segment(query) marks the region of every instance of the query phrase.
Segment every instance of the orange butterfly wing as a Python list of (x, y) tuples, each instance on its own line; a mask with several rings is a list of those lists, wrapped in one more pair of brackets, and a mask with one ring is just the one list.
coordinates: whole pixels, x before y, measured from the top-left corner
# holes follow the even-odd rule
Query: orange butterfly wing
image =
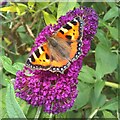
[[(31, 54), (26, 63), (26, 64), (32, 68), (36, 69), (45, 70), (49, 70), (53, 72), (57, 72), (64, 73), (64, 72), (70, 65), (72, 61), (76, 60), (80, 56), (82, 51), (81, 50), (82, 41), (83, 33), (83, 21), (79, 18), (81, 17), (77, 17), (72, 20), (73, 21), (67, 22), (67, 24), (62, 27), (51, 37), (49, 37), (47, 38), (48, 42), (43, 43), (38, 49)], [(50, 41), (49, 38), (51, 39)]]
[(83, 30), (83, 20), (79, 17), (74, 18), (72, 21), (71, 21), (66, 24), (66, 25), (61, 28), (57, 34), (57, 36), (67, 41), (68, 43), (71, 47), (70, 58), (74, 60), (73, 61), (77, 59), (81, 53), (82, 52), (81, 49), (82, 44)]
[(39, 48), (38, 46), (37, 50), (32, 53), (27, 60), (26, 65), (29, 66), (34, 69), (46, 70), (50, 68), (51, 64), (50, 55), (48, 44), (46, 41), (45, 43), (43, 43)]
[[(59, 31), (55, 34), (55, 38), (59, 39), (57, 38), (62, 39), (60, 40), (64, 43), (67, 43), (69, 46), (70, 47), (69, 52), (70, 53), (69, 56), (69, 62), (66, 58), (66, 60), (56, 61), (55, 60), (51, 61), (51, 64), (52, 68), (51, 66), (50, 71), (55, 72), (53, 71), (57, 72), (55, 71), (59, 72), (64, 73), (65, 70), (70, 66), (71, 62), (71, 61), (75, 61), (80, 56), (82, 52), (81, 48), (82, 44), (83, 30), (83, 21), (79, 18), (81, 17), (77, 17), (75, 18), (71, 21), (69, 22), (58, 30)], [(60, 44), (58, 45), (61, 45), (61, 41)]]

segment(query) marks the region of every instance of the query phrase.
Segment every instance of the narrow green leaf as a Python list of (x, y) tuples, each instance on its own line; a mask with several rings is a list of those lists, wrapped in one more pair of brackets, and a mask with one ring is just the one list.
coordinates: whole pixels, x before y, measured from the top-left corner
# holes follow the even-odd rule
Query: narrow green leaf
[[(72, 2), (66, 1), (68, 2), (63, 1), (65, 2), (59, 2), (58, 6), (57, 15), (57, 19), (61, 16), (66, 14), (67, 11), (68, 13), (68, 11), (73, 9), (76, 5), (76, 2)], [(74, 1), (75, 1), (76, 0), (74, 0)]]
[(101, 80), (97, 80), (95, 84), (94, 83), (94, 87), (95, 99), (98, 99), (105, 84), (105, 82)]
[(83, 66), (79, 75), (78, 78), (79, 79), (84, 82), (90, 83), (94, 83), (95, 81), (94, 76), (95, 78), (95, 71), (91, 68), (87, 66)]
[(16, 119), (24, 118), (26, 120), (26, 118), (24, 114), (16, 100), (15, 97), (13, 85), (9, 83), (7, 88), (6, 99), (6, 107), (9, 118), (18, 118)]
[(48, 13), (44, 11), (43, 12), (45, 22), (47, 25), (51, 24), (55, 24), (56, 23), (56, 19), (53, 15)]
[(116, 97), (117, 98), (112, 98), (112, 99), (106, 102), (107, 103), (103, 105), (100, 109), (101, 110), (117, 110), (118, 108), (118, 98)]
[(105, 21), (111, 19), (111, 18), (119, 16), (118, 7), (117, 6), (113, 6), (105, 15), (103, 19)]
[(110, 49), (109, 49), (102, 44), (100, 42), (97, 46), (95, 55), (96, 63), (97, 64), (96, 67), (96, 76), (100, 79), (106, 74), (111, 73), (117, 68), (118, 60), (118, 59), (117, 55), (111, 52)]

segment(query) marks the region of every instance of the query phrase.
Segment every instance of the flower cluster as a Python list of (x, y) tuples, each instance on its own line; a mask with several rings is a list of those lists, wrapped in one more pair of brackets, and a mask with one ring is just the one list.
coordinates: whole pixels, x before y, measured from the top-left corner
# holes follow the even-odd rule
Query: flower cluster
[(84, 27), (82, 43), (83, 43), (81, 56), (74, 62), (70, 65), (70, 67), (66, 70), (64, 74), (57, 73), (53, 73), (49, 71), (36, 70), (32, 70), (29, 68), (26, 67), (26, 65), (22, 71), (18, 71), (16, 75), (16, 80), (14, 86), (16, 91), (16, 95), (21, 98), (28, 102), (30, 104), (34, 106), (43, 106), (45, 112), (56, 114), (62, 112), (64, 112), (71, 108), (73, 105), (78, 93), (77, 86), (78, 82), (77, 78), (79, 73), (82, 66), (82, 61), (88, 52), (90, 48), (90, 43), (93, 38), (94, 34), (95, 35), (98, 24), (98, 19), (97, 15), (93, 9), (85, 7), (81, 7), (74, 10), (70, 11), (64, 16), (62, 16), (58, 19), (57, 23), (58, 24), (53, 26), (51, 25), (45, 27), (38, 36), (35, 41), (35, 46), (33, 47), (31, 52), (35, 50), (42, 43), (46, 41), (45, 35), (51, 35), (61, 27), (73, 19), (77, 16), (81, 16), (81, 17), (84, 21)]

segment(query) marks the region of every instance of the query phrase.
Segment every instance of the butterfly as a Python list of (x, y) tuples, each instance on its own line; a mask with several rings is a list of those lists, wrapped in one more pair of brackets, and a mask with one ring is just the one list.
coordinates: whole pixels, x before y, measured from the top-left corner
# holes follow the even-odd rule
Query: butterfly
[(83, 30), (84, 23), (81, 17), (77, 16), (72, 20), (68, 22), (55, 32), (50, 36), (46, 36), (46, 38), (47, 42), (45, 42), (38, 47), (28, 58), (26, 62), (26, 66), (27, 66), (34, 69), (40, 70), (44, 70), (44, 71), (48, 70), (52, 72), (58, 72), (64, 74), (64, 72), (70, 65), (73, 61), (77, 60), (82, 53), (82, 49), (81, 48), (82, 46)]

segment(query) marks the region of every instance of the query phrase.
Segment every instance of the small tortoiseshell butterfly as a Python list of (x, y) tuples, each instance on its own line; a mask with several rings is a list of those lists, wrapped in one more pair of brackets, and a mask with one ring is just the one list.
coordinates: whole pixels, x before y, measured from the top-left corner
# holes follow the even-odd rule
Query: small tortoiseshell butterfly
[(66, 69), (70, 66), (71, 62), (72, 62), (78, 59), (82, 52), (81, 48), (82, 44), (83, 30), (83, 20), (79, 17), (75, 17), (75, 18), (63, 26), (51, 36), (46, 36), (47, 42), (45, 42), (41, 45), (31, 54), (27, 60), (26, 65), (34, 69), (44, 70), (48, 70), (52, 72), (59, 72), (63, 74)]

